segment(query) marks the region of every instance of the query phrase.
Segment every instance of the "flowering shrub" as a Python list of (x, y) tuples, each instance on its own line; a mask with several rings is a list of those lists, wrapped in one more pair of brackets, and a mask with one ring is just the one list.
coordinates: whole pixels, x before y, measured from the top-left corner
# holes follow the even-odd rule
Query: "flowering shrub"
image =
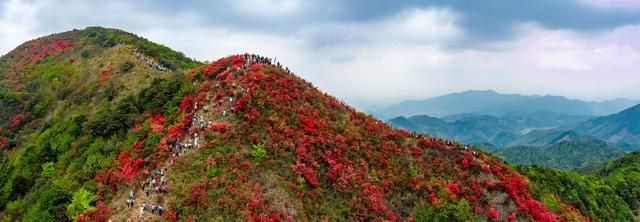
[(225, 123), (216, 123), (211, 125), (210, 124), (209, 129), (210, 129), (214, 131), (225, 131), (227, 128), (227, 124)]
[(152, 131), (159, 134), (162, 134), (164, 130), (164, 118), (162, 114), (163, 113), (157, 113), (159, 114), (152, 115), (151, 124)]
[(6, 147), (8, 143), (8, 139), (6, 137), (2, 136), (0, 136), (0, 148), (4, 148)]
[(95, 209), (90, 211), (83, 214), (80, 214), (76, 216), (76, 222), (86, 222), (90, 221), (95, 222), (104, 222), (108, 221), (110, 216), (112, 212), (109, 208), (107, 208), (105, 204), (101, 202), (100, 202), (96, 205)]
[(18, 127), (22, 122), (25, 117), (25, 115), (23, 114), (19, 114), (12, 116), (9, 121), (10, 127), (13, 128)]
[(144, 162), (143, 160), (139, 158), (134, 160), (135, 159), (130, 158), (129, 153), (130, 152), (125, 151), (119, 154), (117, 159), (119, 164), (118, 173), (118, 178), (127, 182), (127, 183), (131, 183), (133, 179), (137, 177), (140, 169), (142, 165)]
[(187, 113), (192, 111), (193, 107), (193, 100), (192, 96), (189, 95), (184, 97), (179, 106), (180, 111), (185, 112)]
[(495, 208), (491, 207), (488, 211), (487, 213), (487, 217), (490, 219), (495, 219), (497, 218), (499, 214), (497, 210)]
[(177, 221), (177, 217), (172, 210), (169, 210), (165, 211), (163, 215), (163, 219), (166, 221), (173, 221), (173, 222)]
[(105, 69), (101, 70), (100, 75), (100, 84), (103, 84), (110, 79), (111, 75), (110, 72), (111, 74), (111, 69), (109, 68), (110, 69)]

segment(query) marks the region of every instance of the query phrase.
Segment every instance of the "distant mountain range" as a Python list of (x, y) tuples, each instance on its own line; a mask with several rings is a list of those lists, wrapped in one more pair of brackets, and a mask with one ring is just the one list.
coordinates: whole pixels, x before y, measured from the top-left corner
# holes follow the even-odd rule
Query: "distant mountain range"
[(596, 102), (591, 102), (573, 99), (569, 99), (561, 96), (542, 96), (536, 95), (528, 96), (516, 94), (503, 94), (490, 90), (485, 91), (467, 91), (440, 96), (424, 100), (412, 100), (404, 101), (380, 110), (372, 111), (372, 114), (378, 118), (386, 120), (399, 116), (404, 116), (425, 115), (442, 118), (448, 116), (469, 113), (501, 116), (507, 113), (516, 112), (522, 112), (529, 113), (541, 110), (546, 110), (555, 113), (568, 115), (587, 116), (599, 116), (613, 114), (630, 107), (640, 102), (626, 99), (619, 99)]
[(510, 162), (518, 164), (534, 164), (571, 169), (585, 167), (581, 163), (596, 163), (612, 159), (621, 155), (626, 151), (631, 151), (640, 148), (640, 105), (636, 105), (621, 112), (605, 116), (597, 117), (582, 115), (565, 114), (547, 110), (539, 110), (530, 112), (522, 111), (507, 112), (500, 116), (472, 113), (462, 113), (438, 118), (425, 115), (419, 115), (407, 117), (400, 116), (386, 122), (393, 126), (458, 141), (464, 143), (480, 146), (503, 157)]
[[(437, 136), (456, 140), (467, 144), (490, 143), (499, 146), (524, 145), (546, 145), (554, 143), (556, 138), (567, 131), (555, 129), (558, 127), (568, 125), (574, 125), (594, 117), (560, 114), (549, 111), (540, 110), (529, 113), (517, 111), (507, 113), (499, 117), (489, 115), (475, 114), (463, 114), (448, 116), (441, 119), (424, 115), (419, 115), (408, 117), (400, 116), (387, 121), (390, 125), (409, 130), (426, 133)], [(575, 137), (578, 137), (574, 131)]]
[(576, 132), (580, 134), (589, 135), (602, 139), (608, 142), (624, 148), (630, 150), (640, 147), (640, 105), (636, 105), (619, 113), (607, 116), (600, 117), (583, 122), (572, 128)]

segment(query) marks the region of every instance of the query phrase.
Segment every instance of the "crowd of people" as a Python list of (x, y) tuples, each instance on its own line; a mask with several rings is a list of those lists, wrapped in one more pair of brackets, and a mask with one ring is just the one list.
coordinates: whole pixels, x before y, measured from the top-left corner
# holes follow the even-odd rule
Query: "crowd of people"
[[(146, 201), (142, 203), (140, 209), (140, 217), (143, 217), (144, 213), (147, 211), (155, 215), (162, 215), (162, 213), (164, 209), (161, 205), (153, 203), (152, 202), (151, 206), (147, 206), (147, 205)], [(137, 220), (140, 221), (140, 219)]]
[(136, 57), (137, 58), (143, 61), (152, 68), (153, 68), (159, 71), (171, 72), (171, 70), (162, 65), (157, 63), (151, 59), (145, 56), (136, 49), (134, 49), (134, 53)]
[[(208, 96), (206, 103), (194, 103), (194, 114), (188, 126), (184, 126), (187, 133), (192, 126), (198, 126), (199, 131), (192, 134), (188, 134), (183, 138), (178, 138), (168, 144), (169, 152), (173, 154), (169, 167), (174, 165), (178, 157), (182, 156), (189, 150), (193, 148), (199, 148), (202, 142), (198, 132), (202, 133), (212, 125), (212, 121), (206, 118), (211, 117), (219, 112), (220, 118), (225, 119), (228, 114), (227, 110), (235, 111), (233, 107), (234, 97), (228, 96), (224, 98), (220, 98), (216, 101), (212, 101), (213, 96)], [(148, 207), (147, 202), (155, 193), (156, 197), (162, 194), (168, 192), (167, 174), (169, 168), (162, 168), (154, 172), (148, 177), (141, 182), (140, 186), (143, 193), (142, 198), (142, 202), (140, 206), (139, 216), (136, 221), (141, 221), (146, 211), (154, 215), (162, 215), (164, 209), (161, 205), (155, 202)], [(275, 59), (261, 56), (254, 54), (245, 54), (245, 68), (248, 68), (252, 62), (277, 66), (277, 67), (283, 69), (279, 62), (274, 63)], [(162, 71), (171, 71), (147, 58), (136, 50), (136, 57), (143, 60), (150, 66), (155, 69)], [(133, 208), (135, 201), (135, 194), (133, 190), (129, 192), (129, 196), (126, 201), (128, 208)], [(217, 91), (220, 86), (219, 82), (215, 80), (215, 85), (213, 89)], [(248, 90), (240, 89), (244, 93), (248, 93)], [(290, 74), (289, 68), (284, 69)], [(233, 69), (234, 77), (237, 73)], [(126, 221), (132, 221), (131, 217)], [(228, 104), (224, 105), (227, 100)]]
[(275, 58), (273, 59), (263, 56), (255, 54), (247, 54), (249, 53), (245, 54), (244, 55), (246, 63), (245, 68), (247, 68), (250, 64), (250, 62), (252, 62), (270, 65), (274, 65), (279, 68), (285, 70), (288, 74), (292, 74), (289, 68), (287, 67), (283, 67)]

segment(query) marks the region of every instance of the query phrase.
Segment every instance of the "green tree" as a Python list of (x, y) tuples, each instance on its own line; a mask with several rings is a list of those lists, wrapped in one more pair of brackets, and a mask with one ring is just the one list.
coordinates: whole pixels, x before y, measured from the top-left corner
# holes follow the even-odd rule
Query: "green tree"
[(91, 205), (92, 202), (96, 200), (96, 196), (92, 193), (83, 188), (80, 189), (73, 193), (72, 198), (72, 202), (68, 205), (67, 206), (67, 216), (71, 219), (75, 221), (75, 216), (78, 214), (85, 212), (87, 210), (91, 210), (95, 209)]
[(53, 175), (55, 170), (53, 162), (48, 162), (41, 165), (42, 167), (41, 177), (47, 178), (51, 178)]

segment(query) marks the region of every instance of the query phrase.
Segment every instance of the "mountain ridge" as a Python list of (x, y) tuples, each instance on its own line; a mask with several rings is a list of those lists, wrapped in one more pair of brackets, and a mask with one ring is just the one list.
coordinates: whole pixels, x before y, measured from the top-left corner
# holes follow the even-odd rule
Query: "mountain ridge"
[(384, 120), (399, 116), (408, 116), (424, 114), (436, 117), (466, 113), (472, 113), (485, 114), (499, 116), (511, 111), (523, 111), (530, 112), (538, 110), (547, 110), (563, 114), (597, 116), (606, 115), (618, 112), (640, 102), (626, 99), (615, 99), (596, 102), (592, 101), (584, 101), (576, 99), (571, 99), (561, 96), (552, 96), (509, 94), (502, 94), (492, 90), (470, 90), (456, 93), (453, 93), (422, 100), (409, 100), (398, 103), (376, 111), (372, 112), (375, 116)]

